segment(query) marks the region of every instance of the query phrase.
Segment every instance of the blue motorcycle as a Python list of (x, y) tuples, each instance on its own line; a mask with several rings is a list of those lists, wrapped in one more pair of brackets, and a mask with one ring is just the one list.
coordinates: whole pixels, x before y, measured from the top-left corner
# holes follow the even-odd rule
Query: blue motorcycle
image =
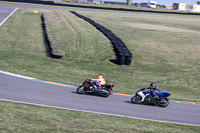
[[(168, 106), (170, 101), (169, 100), (167, 97), (168, 97), (172, 94), (168, 92), (163, 92), (157, 93), (157, 97), (156, 98), (152, 96), (152, 92), (150, 90), (144, 91), (141, 89), (140, 88), (132, 98), (131, 97), (131, 102), (135, 104), (140, 104), (138, 103), (147, 104), (151, 104), (158, 105), (160, 107), (166, 107)], [(142, 92), (145, 96), (145, 98), (143, 102), (140, 101), (142, 101), (142, 97), (137, 93)]]

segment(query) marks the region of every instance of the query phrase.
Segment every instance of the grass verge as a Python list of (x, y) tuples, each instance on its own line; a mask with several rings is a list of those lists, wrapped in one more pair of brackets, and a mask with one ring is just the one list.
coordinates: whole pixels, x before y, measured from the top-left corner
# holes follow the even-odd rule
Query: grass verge
[(166, 133), (179, 133), (177, 132), (186, 133), (199, 133), (200, 127), (192, 126), (188, 126), (175, 124), (163, 123), (148, 121), (144, 120), (140, 120), (129, 118), (125, 118), (113, 116), (102, 115), (80, 112), (72, 111), (60, 109), (51, 108), (32, 105), (29, 105), (17, 103), (2, 101), (0, 101), (0, 133), (8, 133), (12, 132), (19, 133), (25, 132), (27, 133), (31, 133), (35, 132), (40, 133), (46, 132), (51, 133), (61, 133), (68, 132), (73, 133), (77, 132), (88, 133), (119, 133), (123, 132), (128, 133), (134, 133), (138, 132), (143, 133), (161, 133), (159, 132)]

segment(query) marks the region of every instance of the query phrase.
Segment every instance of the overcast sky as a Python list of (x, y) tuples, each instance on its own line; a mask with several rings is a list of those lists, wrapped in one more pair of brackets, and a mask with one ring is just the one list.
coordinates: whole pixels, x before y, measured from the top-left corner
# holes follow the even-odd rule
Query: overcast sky
[[(166, 5), (173, 5), (173, 3), (180, 3), (193, 4), (197, 4), (197, 1), (200, 1), (200, 0), (152, 0), (155, 1), (159, 4)], [(133, 3), (139, 3), (144, 2), (146, 3), (150, 0), (132, 0)], [(103, 0), (106, 1), (116, 1), (121, 2), (125, 2), (128, 0)]]

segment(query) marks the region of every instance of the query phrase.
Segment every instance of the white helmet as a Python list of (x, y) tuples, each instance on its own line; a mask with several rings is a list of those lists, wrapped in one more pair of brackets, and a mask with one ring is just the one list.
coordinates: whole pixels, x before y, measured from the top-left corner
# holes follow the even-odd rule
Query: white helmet
[(100, 75), (98, 77), (97, 75), (97, 79), (102, 79), (104, 77)]

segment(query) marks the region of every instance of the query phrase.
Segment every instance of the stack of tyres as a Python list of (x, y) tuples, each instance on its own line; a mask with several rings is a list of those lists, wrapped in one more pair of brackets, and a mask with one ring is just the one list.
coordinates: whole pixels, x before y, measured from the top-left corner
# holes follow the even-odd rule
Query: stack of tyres
[(116, 56), (121, 55), (123, 54), (122, 50), (117, 44), (114, 48), (114, 50), (116, 54)]
[(132, 54), (127, 48), (125, 51), (124, 49), (125, 59), (125, 65), (131, 65), (132, 61)]
[(132, 61), (132, 54), (128, 49), (127, 47), (122, 40), (113, 33), (112, 32), (112, 31), (97, 23), (89, 18), (86, 17), (79, 14), (74, 11), (69, 11), (73, 14), (83, 19), (91, 24), (104, 34), (112, 43), (113, 45), (113, 47), (117, 57), (117, 61), (118, 65), (131, 65)]
[(111, 33), (111, 32), (107, 30), (104, 34), (105, 34), (107, 38), (113, 42), (113, 33)]
[(125, 65), (125, 57), (123, 53), (124, 52), (120, 52), (117, 56), (117, 61), (118, 65)]

